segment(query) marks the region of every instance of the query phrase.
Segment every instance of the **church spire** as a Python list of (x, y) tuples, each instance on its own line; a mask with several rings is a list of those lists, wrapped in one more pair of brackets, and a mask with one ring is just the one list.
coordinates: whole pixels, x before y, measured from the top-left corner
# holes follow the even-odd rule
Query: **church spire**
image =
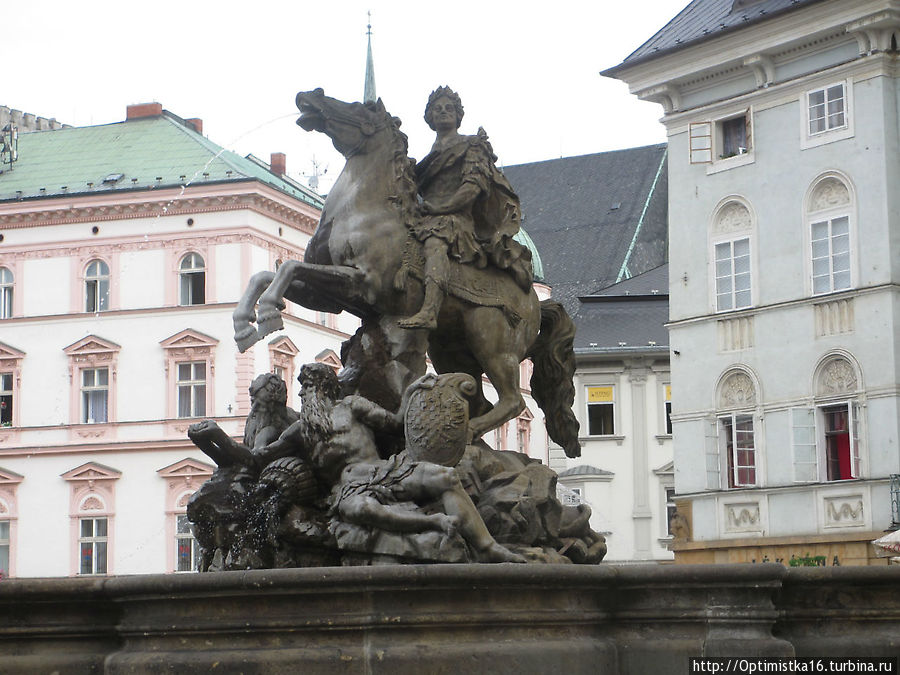
[(371, 39), (372, 34), (371, 27), (371, 13), (369, 10), (368, 15), (368, 20), (367, 31), (368, 41), (364, 92), (364, 102), (375, 102), (376, 98), (376, 94), (374, 68)]

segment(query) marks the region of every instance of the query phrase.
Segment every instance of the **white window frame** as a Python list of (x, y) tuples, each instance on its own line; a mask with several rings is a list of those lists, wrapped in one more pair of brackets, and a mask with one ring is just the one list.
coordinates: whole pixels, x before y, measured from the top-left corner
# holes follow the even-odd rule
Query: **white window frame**
[[(89, 261), (85, 267), (84, 280), (84, 304), (83, 309), (85, 313), (98, 313), (110, 310), (110, 292), (111, 282), (110, 267), (107, 262), (98, 257)], [(93, 309), (90, 308), (93, 303)]]
[[(855, 284), (854, 265), (854, 248), (853, 223), (849, 209), (843, 208), (817, 215), (819, 216), (808, 215), (807, 234), (809, 241), (809, 267), (810, 271), (809, 280), (811, 294), (817, 296), (853, 289)], [(836, 220), (846, 219), (846, 233), (847, 251), (835, 253), (835, 242), (834, 225)], [(816, 260), (823, 260), (827, 262), (829, 270), (825, 277), (828, 281), (828, 290), (816, 290), (816, 278), (823, 278), (823, 275), (816, 275)], [(814, 226), (824, 224), (827, 228), (827, 237), (823, 239), (813, 239), (813, 232)], [(826, 256), (816, 256), (815, 246), (817, 242), (826, 242), (828, 251)], [(845, 273), (849, 276), (847, 285), (836, 288), (835, 275)], [(835, 269), (835, 258), (845, 254), (847, 259), (847, 269)]]
[[(110, 419), (110, 379), (111, 375), (109, 367), (104, 366), (88, 368), (83, 368), (79, 370), (80, 393), (80, 423), (85, 424), (107, 423)], [(92, 395), (99, 392), (105, 392), (105, 415), (106, 419), (98, 420), (90, 414), (92, 409), (91, 400)], [(100, 372), (106, 371), (106, 383), (98, 383)], [(87, 384), (84, 379), (88, 373), (92, 373), (91, 383)]]
[[(800, 94), (799, 102), (802, 113), (800, 117), (801, 131), (800, 135), (801, 149), (807, 149), (853, 137), (855, 133), (854, 128), (853, 99), (853, 88), (851, 80), (831, 81), (807, 90)], [(844, 121), (842, 125), (827, 128), (827, 90), (837, 86), (843, 86), (843, 92), (844, 110), (843, 108)], [(810, 97), (819, 92), (826, 92), (826, 129), (812, 133), (810, 127), (811, 120), (810, 113)]]
[[(5, 567), (3, 564), (3, 556), (0, 556), (0, 581), (11, 576), (12, 564), (13, 560), (12, 539), (12, 520), (8, 518), (2, 518), (0, 521), (0, 550), (5, 550)], [(3, 531), (5, 525), (5, 534)]]
[[(200, 555), (200, 550), (199, 543), (194, 536), (190, 528), (190, 524), (185, 513), (175, 513), (175, 550), (174, 571), (178, 573), (197, 572)], [(190, 567), (186, 569), (181, 568), (182, 557), (181, 554), (181, 547), (184, 543), (189, 546), (190, 552)], [(182, 528), (186, 523), (187, 531), (182, 531)]]
[[(98, 517), (88, 516), (78, 518), (78, 576), (99, 575), (105, 575), (109, 573), (109, 536), (110, 518), (103, 516)], [(91, 570), (85, 572), (83, 550), (86, 544), (91, 547)], [(104, 522), (106, 532), (102, 535), (97, 534), (97, 524), (100, 520)], [(91, 532), (88, 536), (84, 534), (84, 525), (87, 521), (91, 523)], [(102, 571), (98, 563), (101, 558), (98, 552), (102, 544)]]
[(671, 482), (662, 482), (660, 486), (662, 493), (662, 513), (665, 522), (662, 525), (662, 534), (664, 538), (672, 538), (673, 534), (671, 531), (671, 521), (677, 511), (677, 505), (674, 499), (676, 493), (674, 484)]
[[(175, 363), (175, 388), (176, 416), (181, 419), (203, 417), (207, 415), (207, 404), (208, 400), (207, 391), (209, 384), (208, 364), (206, 360), (199, 360), (195, 361), (180, 361)], [(181, 404), (183, 391), (187, 391), (189, 398), (188, 404), (189, 414), (181, 415), (182, 408)], [(190, 379), (181, 379), (182, 366), (190, 366)], [(196, 379), (196, 366), (203, 366), (203, 380)], [(194, 389), (203, 386), (202, 398), (198, 399)], [(198, 400), (202, 400), (204, 409), (199, 411), (196, 404)]]
[[(178, 265), (178, 306), (193, 306), (206, 304), (208, 294), (206, 289), (207, 283), (207, 271), (206, 262), (202, 255), (194, 250), (182, 255)], [(194, 296), (194, 289), (195, 285), (194, 276), (202, 275), (203, 298), (199, 302)], [(199, 259), (199, 266), (196, 264)]]
[[(587, 436), (593, 438), (616, 438), (621, 436), (619, 428), (617, 397), (617, 388), (615, 384), (607, 383), (598, 383), (584, 386), (585, 406), (585, 423), (584, 428), (587, 432)], [(611, 417), (613, 428), (610, 433), (592, 434), (590, 426), (590, 411), (592, 406), (607, 406), (611, 408)], [(611, 389), (611, 401), (597, 401), (593, 402), (589, 400), (591, 389)]]
[[(753, 304), (755, 295), (754, 282), (754, 259), (753, 255), (754, 243), (751, 232), (740, 236), (725, 238), (719, 237), (712, 240), (711, 245), (711, 255), (713, 307), (716, 313), (726, 313), (751, 308)], [(749, 301), (745, 305), (737, 306), (736, 279), (738, 275), (735, 271), (736, 265), (735, 244), (747, 241), (747, 271), (739, 274), (749, 277), (749, 287), (745, 289), (749, 294)], [(719, 281), (726, 278), (730, 280), (731, 289), (728, 294), (731, 302), (731, 307), (720, 307), (720, 302)], [(730, 267), (728, 275), (720, 276), (719, 269), (718, 248), (725, 245), (729, 245), (729, 257), (722, 260), (728, 262)]]
[(14, 275), (11, 269), (4, 266), (0, 266), (0, 319), (10, 319), (13, 315), (14, 281)]
[[(860, 419), (861, 415), (859, 402), (852, 398), (841, 398), (833, 400), (818, 402), (813, 406), (792, 408), (790, 422), (791, 426), (792, 454), (794, 475), (793, 480), (798, 483), (815, 482), (831, 484), (846, 480), (861, 478), (862, 466), (860, 432)], [(850, 446), (850, 476), (846, 478), (829, 479), (827, 473), (827, 443), (825, 423), (826, 409), (845, 405), (848, 413), (848, 430)], [(809, 419), (813, 421), (813, 444), (808, 443)], [(813, 467), (813, 471), (800, 472), (804, 465)], [(808, 460), (810, 446), (813, 450), (814, 462)], [(803, 417), (806, 424), (797, 424), (799, 417)], [(798, 439), (802, 430), (806, 430), (804, 438)], [(798, 440), (807, 441), (802, 443)]]
[[(750, 411), (735, 411), (730, 413), (717, 415), (717, 424), (719, 455), (721, 459), (723, 472), (727, 474), (729, 467), (731, 472), (731, 481), (726, 480), (723, 487), (728, 490), (749, 487), (758, 487), (760, 483), (760, 475), (759, 450), (757, 442), (756, 416)], [(749, 419), (751, 426), (750, 432), (753, 443), (752, 451), (753, 455), (753, 465), (742, 465), (738, 463), (738, 418)], [(739, 479), (739, 473), (741, 469), (753, 469), (754, 480), (752, 483), (742, 483)], [(728, 446), (727, 429), (723, 423), (727, 420), (731, 422), (731, 450), (729, 454)]]
[[(17, 402), (15, 380), (15, 372), (11, 370), (9, 371), (0, 371), (0, 397), (4, 398), (8, 397), (9, 401), (8, 410), (4, 408), (0, 412), (0, 426), (11, 427), (15, 425), (15, 414)], [(7, 418), (6, 422), (1, 421), (3, 417)]]

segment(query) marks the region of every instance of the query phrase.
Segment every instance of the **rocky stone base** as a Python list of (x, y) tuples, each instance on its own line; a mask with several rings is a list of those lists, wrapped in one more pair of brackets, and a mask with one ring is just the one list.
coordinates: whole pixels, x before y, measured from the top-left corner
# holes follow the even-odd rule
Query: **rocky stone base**
[(629, 566), (520, 565), (504, 564), (319, 568), (101, 578), (17, 579), (0, 581), (0, 650), (3, 673), (388, 673), (396, 675), (407, 673), (687, 673), (691, 656), (900, 656), (900, 568), (840, 568), (789, 570), (779, 565)]

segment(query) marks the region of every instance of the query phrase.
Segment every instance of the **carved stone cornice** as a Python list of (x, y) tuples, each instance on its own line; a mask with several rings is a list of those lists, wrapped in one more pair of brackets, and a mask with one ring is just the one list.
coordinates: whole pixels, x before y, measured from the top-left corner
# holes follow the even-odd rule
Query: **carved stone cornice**
[(103, 244), (95, 241), (88, 245), (77, 245), (38, 249), (34, 248), (18, 250), (3, 251), (2, 256), (4, 260), (31, 259), (46, 259), (60, 257), (101, 257), (105, 254), (115, 252), (137, 251), (181, 248), (187, 247), (207, 248), (213, 245), (236, 243), (248, 243), (271, 252), (283, 259), (297, 258), (302, 254), (302, 250), (293, 250), (256, 234), (244, 232), (224, 234), (206, 233), (198, 236), (180, 237), (173, 237), (171, 233), (164, 237), (141, 238), (128, 242)]
[[(263, 195), (251, 193), (193, 197), (163, 197), (124, 203), (113, 203), (106, 205), (74, 205), (70, 202), (57, 208), (51, 207), (0, 213), (0, 225), (6, 229), (13, 229), (65, 224), (152, 217), (249, 209), (310, 234), (315, 230), (317, 220), (302, 212)], [(30, 207), (33, 203), (22, 201), (21, 205)]]

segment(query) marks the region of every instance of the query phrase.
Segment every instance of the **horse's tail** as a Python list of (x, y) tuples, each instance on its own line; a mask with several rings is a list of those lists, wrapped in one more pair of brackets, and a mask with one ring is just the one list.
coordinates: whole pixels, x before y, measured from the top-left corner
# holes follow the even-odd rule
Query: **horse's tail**
[(545, 299), (541, 304), (541, 323), (539, 335), (529, 350), (528, 355), (534, 363), (531, 385), (532, 395), (544, 413), (547, 430), (551, 439), (562, 447), (568, 457), (579, 457), (582, 453), (578, 439), (579, 423), (572, 409), (575, 393), (573, 378), (575, 371), (575, 358), (573, 344), (576, 326), (560, 303)]

